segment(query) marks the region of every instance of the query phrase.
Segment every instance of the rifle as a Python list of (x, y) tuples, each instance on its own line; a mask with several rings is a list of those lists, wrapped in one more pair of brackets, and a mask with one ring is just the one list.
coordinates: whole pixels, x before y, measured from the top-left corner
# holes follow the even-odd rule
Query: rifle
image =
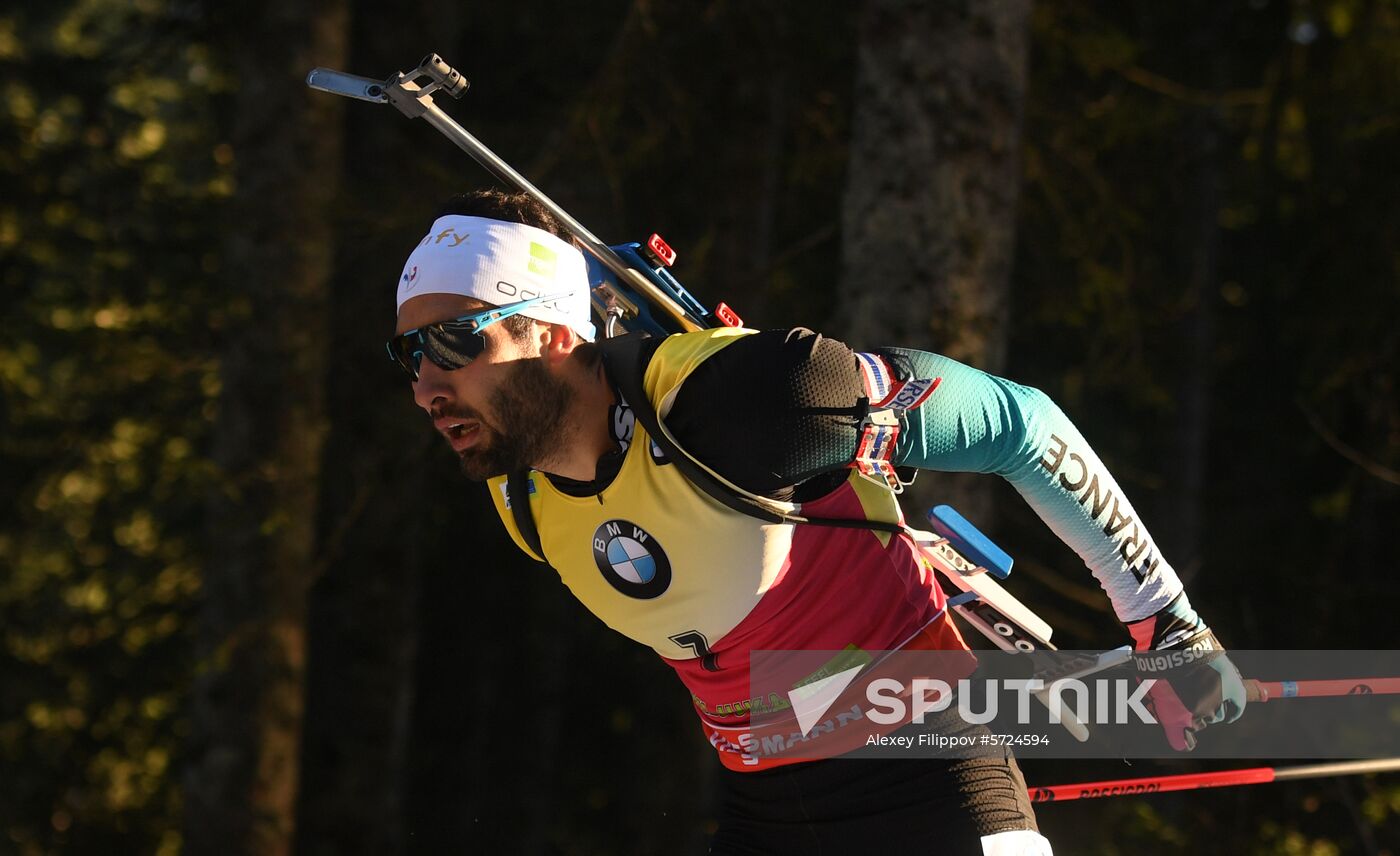
[(676, 261), (676, 253), (658, 234), (652, 234), (644, 244), (633, 242), (610, 247), (448, 115), (432, 99), (438, 91), (459, 100), (469, 87), (469, 80), (435, 54), (428, 55), (412, 73), (399, 72), (382, 81), (319, 67), (311, 71), (306, 79), (310, 88), (373, 103), (389, 103), (409, 118), (423, 118), (497, 178), (533, 197), (555, 216), (586, 251), (593, 307), (604, 320), (604, 335), (615, 336), (619, 325), (627, 331), (643, 331), (658, 336), (722, 326), (743, 326), (738, 314), (721, 302), (712, 314), (667, 270)]

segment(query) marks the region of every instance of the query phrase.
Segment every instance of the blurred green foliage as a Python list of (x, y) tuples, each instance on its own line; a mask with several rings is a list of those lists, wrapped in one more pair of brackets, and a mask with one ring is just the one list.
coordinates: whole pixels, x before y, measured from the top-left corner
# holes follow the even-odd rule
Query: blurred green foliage
[(199, 589), (201, 498), (211, 476), (200, 455), (219, 385), (208, 332), (220, 298), (211, 286), (219, 199), (228, 194), (230, 151), (220, 148), (211, 102), (228, 82), (196, 37), (188, 9), (164, 2), (87, 1), (28, 5), (0, 16), (0, 256), (0, 420), (0, 626), (4, 692), (0, 707), (0, 850), (28, 853), (67, 849), (95, 852), (175, 852), (181, 702), (193, 666), (189, 653), (192, 605)]

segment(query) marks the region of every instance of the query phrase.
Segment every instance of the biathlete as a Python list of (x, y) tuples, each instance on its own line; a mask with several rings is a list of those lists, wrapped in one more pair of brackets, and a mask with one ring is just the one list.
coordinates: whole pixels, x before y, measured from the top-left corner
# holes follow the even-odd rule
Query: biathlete
[[(875, 841), (883, 852), (1047, 854), (1014, 757), (788, 761), (748, 753), (749, 651), (965, 649), (937, 581), (911, 539), (888, 525), (904, 523), (894, 492), (881, 478), (891, 466), (997, 474), (1009, 481), (1059, 537), (1078, 552), (1105, 592), (1139, 652), (1221, 649), (1111, 474), (1062, 411), (1044, 394), (929, 352), (897, 347), (862, 353), (805, 329), (766, 332), (723, 327), (661, 338), (595, 341), (584, 258), (549, 212), (525, 195), (483, 191), (451, 199), (406, 262), (398, 284), (396, 333), (388, 350), (412, 378), (413, 395), (473, 480), (487, 480), (500, 518), (521, 550), (553, 567), (576, 597), (610, 627), (655, 650), (683, 681), (721, 764), (721, 815), (712, 854), (863, 852)], [(1239, 674), (1222, 653), (1203, 660), (1191, 680), (1153, 687), (1153, 708), (1174, 748), (1190, 748), (1200, 728), (1239, 717), (1246, 700)], [(630, 388), (661, 421), (674, 444), (734, 491), (814, 517), (870, 523), (872, 528), (766, 522), (728, 506), (694, 484), (646, 430), (624, 391)], [(916, 405), (897, 411), (898, 441), (872, 452), (872, 414), (902, 385), (921, 378), (929, 388)]]

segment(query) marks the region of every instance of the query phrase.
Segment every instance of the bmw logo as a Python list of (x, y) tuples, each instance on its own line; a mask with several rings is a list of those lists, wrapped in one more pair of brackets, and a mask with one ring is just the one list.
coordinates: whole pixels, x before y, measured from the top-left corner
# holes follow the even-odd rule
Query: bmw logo
[(603, 576), (617, 591), (629, 597), (640, 599), (655, 598), (667, 590), (671, 581), (671, 568), (665, 552), (649, 533), (627, 520), (610, 520), (599, 526), (594, 533), (592, 547), (595, 562)]

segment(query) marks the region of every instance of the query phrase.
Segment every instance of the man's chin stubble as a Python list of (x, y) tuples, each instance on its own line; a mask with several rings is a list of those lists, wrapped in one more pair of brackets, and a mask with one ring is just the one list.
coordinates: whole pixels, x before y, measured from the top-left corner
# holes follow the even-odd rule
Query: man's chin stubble
[(477, 447), (457, 453), (461, 472), (470, 480), (481, 482), (519, 470), (531, 469), (529, 450), (520, 447), (518, 439), (493, 433), (490, 437), (482, 438), (486, 441)]
[(486, 456), (470, 451), (458, 453), (460, 472), (471, 481), (483, 482), (493, 477), (507, 474), (508, 470), (501, 462), (494, 460), (494, 456)]

